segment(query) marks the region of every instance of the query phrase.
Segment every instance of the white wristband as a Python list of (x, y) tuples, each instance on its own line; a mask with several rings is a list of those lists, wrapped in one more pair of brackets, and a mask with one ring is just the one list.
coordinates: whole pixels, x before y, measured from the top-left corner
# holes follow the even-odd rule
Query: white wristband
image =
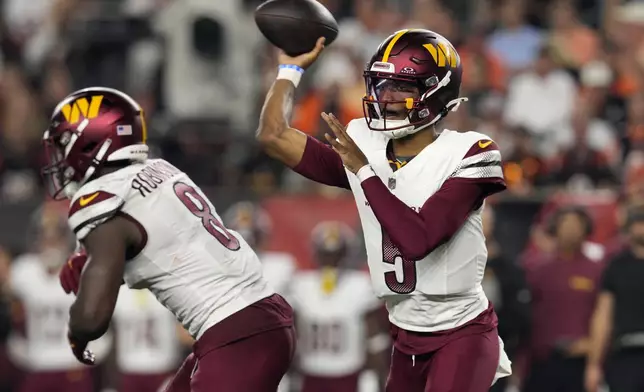
[(277, 79), (278, 80), (282, 79), (291, 81), (295, 86), (297, 88), (303, 75), (304, 71), (301, 67), (294, 65), (279, 65)]
[(358, 170), (356, 174), (357, 178), (362, 182), (363, 182), (369, 178), (376, 176), (376, 174), (371, 165), (367, 164)]

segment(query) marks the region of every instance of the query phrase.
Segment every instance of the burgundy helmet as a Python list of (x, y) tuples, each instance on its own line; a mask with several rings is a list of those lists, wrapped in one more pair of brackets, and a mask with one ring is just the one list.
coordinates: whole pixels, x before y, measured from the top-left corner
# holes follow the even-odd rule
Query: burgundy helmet
[(239, 233), (252, 248), (260, 247), (272, 231), (272, 222), (267, 212), (257, 205), (249, 201), (243, 201), (235, 204), (229, 208), (223, 216), (226, 227)]
[(143, 111), (140, 105), (129, 96), (115, 89), (95, 87), (76, 91), (61, 101), (54, 110), (49, 127), (45, 132), (43, 138), (47, 163), (42, 172), (50, 194), (54, 199), (71, 198), (76, 191), (96, 174), (99, 169), (112, 162), (129, 162), (144, 161), (148, 158), (147, 133)]
[[(462, 74), (460, 58), (453, 46), (446, 38), (430, 30), (418, 29), (398, 31), (382, 42), (375, 54), (368, 63), (364, 73), (367, 93), (363, 101), (364, 114), (370, 129), (385, 132), (390, 138), (398, 138), (415, 133), (434, 124), (447, 115), (449, 111), (455, 111), (461, 103), (468, 99), (459, 97)], [(406, 119), (387, 119), (392, 103), (400, 107), (404, 104)], [(389, 98), (384, 97), (386, 90)]]
[(357, 245), (357, 236), (354, 230), (350, 228), (347, 224), (337, 221), (324, 221), (317, 224), (312, 231), (311, 236), (311, 241), (315, 257), (317, 263), (324, 267), (334, 266), (335, 267), (345, 266), (348, 258), (352, 257)]

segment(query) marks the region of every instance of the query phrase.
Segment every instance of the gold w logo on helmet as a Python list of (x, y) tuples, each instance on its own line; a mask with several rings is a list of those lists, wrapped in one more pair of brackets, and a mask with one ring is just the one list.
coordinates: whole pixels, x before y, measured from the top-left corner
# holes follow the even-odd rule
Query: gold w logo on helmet
[(451, 44), (442, 42), (437, 44), (429, 43), (422, 46), (429, 51), (437, 65), (440, 67), (444, 67), (448, 66), (452, 67), (456, 67), (459, 59), (458, 55), (456, 51)]
[(71, 124), (74, 124), (80, 121), (82, 115), (86, 119), (91, 119), (98, 116), (102, 101), (105, 96), (99, 95), (97, 96), (93, 96), (89, 102), (85, 97), (77, 99), (71, 103), (67, 104), (62, 107), (61, 111), (66, 121)]

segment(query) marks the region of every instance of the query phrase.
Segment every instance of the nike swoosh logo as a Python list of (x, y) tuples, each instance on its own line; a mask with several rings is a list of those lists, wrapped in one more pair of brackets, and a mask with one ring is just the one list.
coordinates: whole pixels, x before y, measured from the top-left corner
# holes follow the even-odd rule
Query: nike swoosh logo
[(492, 142), (493, 141), (489, 140), (485, 142), (481, 141), (478, 142), (478, 146), (482, 149), (484, 149), (489, 146)]
[(79, 199), (79, 203), (82, 208), (94, 200), (99, 194), (99, 192), (98, 192), (86, 197), (82, 197)]

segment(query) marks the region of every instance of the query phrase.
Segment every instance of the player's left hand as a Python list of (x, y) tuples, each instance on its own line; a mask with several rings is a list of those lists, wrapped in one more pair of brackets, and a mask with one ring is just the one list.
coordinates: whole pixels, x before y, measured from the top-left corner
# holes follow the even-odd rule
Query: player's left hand
[(68, 332), (68, 341), (74, 355), (78, 361), (86, 365), (95, 365), (95, 356), (93, 352), (87, 349), (88, 342), (82, 342), (76, 339)]
[(346, 127), (339, 122), (335, 115), (326, 113), (322, 113), (321, 116), (329, 126), (334, 133), (335, 137), (330, 136), (328, 133), (325, 133), (325, 137), (332, 147), (340, 156), (345, 167), (354, 174), (361, 168), (369, 163), (365, 155), (346, 132)]

